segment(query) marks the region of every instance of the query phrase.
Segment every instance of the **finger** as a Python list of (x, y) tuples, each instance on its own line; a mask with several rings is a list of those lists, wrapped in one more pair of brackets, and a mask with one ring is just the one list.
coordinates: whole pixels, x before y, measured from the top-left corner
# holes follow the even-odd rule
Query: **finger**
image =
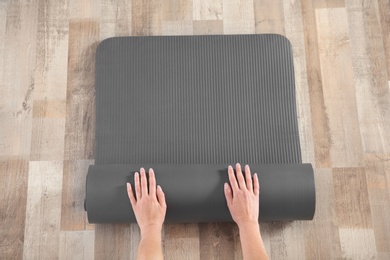
[(146, 169), (142, 168), (140, 169), (141, 179), (141, 188), (142, 196), (147, 196), (148, 194), (147, 180), (145, 170)]
[(236, 165), (236, 174), (240, 190), (241, 189), (245, 189), (246, 187), (245, 181), (241, 170), (241, 166), (238, 162)]
[(165, 197), (164, 191), (163, 193), (161, 186), (159, 184), (157, 187), (157, 195), (158, 201), (161, 206), (165, 208), (167, 207)]
[(253, 190), (255, 195), (259, 195), (260, 191), (260, 187), (258, 177), (256, 172), (254, 175), (254, 188)]
[(228, 171), (229, 181), (232, 187), (233, 191), (233, 192), (239, 189), (236, 177), (235, 178), (234, 172), (232, 166), (229, 165), (228, 167)]
[(141, 199), (142, 195), (140, 184), (139, 173), (137, 172), (136, 171), (134, 175), (135, 187), (137, 200)]
[(136, 202), (136, 200), (133, 193), (132, 188), (130, 183), (127, 183), (127, 191), (130, 202), (133, 208), (134, 206), (135, 208)]
[(154, 172), (152, 168), (150, 168), (149, 171), (149, 194), (153, 196), (156, 196), (156, 181)]
[(224, 192), (228, 207), (229, 206), (230, 206), (232, 202), (233, 197), (231, 188), (228, 183), (225, 183), (224, 186)]
[(250, 169), (248, 165), (245, 165), (245, 177), (246, 185), (249, 191), (253, 191), (252, 178), (250, 173)]

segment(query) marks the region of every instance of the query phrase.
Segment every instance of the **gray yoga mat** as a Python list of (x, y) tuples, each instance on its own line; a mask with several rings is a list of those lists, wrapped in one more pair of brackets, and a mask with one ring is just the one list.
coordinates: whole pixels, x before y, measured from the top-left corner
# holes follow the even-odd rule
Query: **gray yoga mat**
[[(223, 186), (225, 182), (229, 182), (226, 165), (210, 164), (197, 164), (187, 165), (181, 164), (165, 165), (161, 164), (147, 165), (134, 164), (130, 165), (118, 164), (114, 165), (91, 165), (87, 176), (86, 199), (86, 208), (88, 212), (88, 220), (92, 223), (117, 223), (136, 222), (126, 191), (126, 183), (131, 182), (134, 191), (134, 172), (139, 170), (141, 166), (147, 167), (152, 166), (155, 172), (157, 183), (163, 187), (168, 205), (166, 219), (166, 223), (201, 222), (221, 222), (232, 221), (225, 199)], [(252, 164), (251, 169), (252, 173), (257, 172), (261, 183), (260, 200), (260, 214), (259, 219), (264, 221), (309, 220), (313, 218), (315, 206), (315, 195), (313, 170), (310, 164), (288, 164), (266, 165)]]
[[(197, 167), (205, 168), (207, 164), (211, 168), (203, 173), (211, 176), (228, 165), (239, 162), (257, 166), (260, 171), (263, 164), (271, 164), (265, 174), (275, 175), (268, 188), (275, 191), (263, 204), (273, 201), (281, 202), (280, 198), (288, 200), (293, 192), (279, 188), (278, 181), (283, 184), (285, 174), (296, 181), (295, 192), (314, 190), (314, 181), (305, 181), (298, 177), (313, 174), (302, 165), (295, 98), (295, 83), (291, 45), (287, 39), (279, 35), (220, 35), (216, 36), (164, 36), (142, 37), (118, 37), (105, 40), (98, 46), (96, 56), (96, 99), (95, 166), (90, 168), (87, 181), (87, 212), (90, 221), (119, 222), (124, 213), (118, 208), (125, 202), (109, 203), (115, 210), (102, 203), (98, 211), (92, 205), (106, 196), (113, 196), (114, 192), (99, 185), (90, 185), (91, 179), (101, 178), (113, 185), (120, 180), (124, 188), (123, 176), (115, 171), (120, 169), (112, 164), (153, 166), (160, 165), (180, 165), (179, 179), (203, 178)], [(187, 214), (176, 216), (172, 210), (177, 207), (174, 203), (180, 201), (179, 206), (190, 202), (202, 206), (204, 201), (194, 193), (191, 199), (173, 189), (172, 194), (177, 200), (168, 201), (167, 221), (195, 222), (221, 219), (226, 219), (226, 208), (224, 203), (210, 210), (206, 208), (198, 215)], [(313, 217), (314, 203), (286, 206), (282, 204), (274, 204), (266, 209), (262, 208), (264, 220), (309, 219)], [(169, 177), (169, 169), (162, 168), (160, 181), (166, 181), (168, 194), (172, 186), (176, 188), (186, 184)], [(306, 192), (308, 201), (314, 202), (314, 192)], [(293, 164), (297, 167), (290, 171), (282, 165)], [(303, 211), (291, 214), (292, 207)], [(105, 175), (100, 173), (93, 177), (101, 169), (105, 169)], [(200, 187), (195, 187), (201, 191), (207, 191)], [(138, 169), (126, 168), (131, 172)], [(301, 168), (303, 175), (298, 174)]]

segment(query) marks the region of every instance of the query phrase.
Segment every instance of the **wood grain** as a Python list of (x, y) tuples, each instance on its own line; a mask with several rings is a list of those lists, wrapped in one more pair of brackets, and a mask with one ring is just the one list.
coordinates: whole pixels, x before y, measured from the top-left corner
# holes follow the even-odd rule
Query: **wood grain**
[(69, 48), (68, 71), (67, 98), (65, 135), (65, 145), (64, 158), (67, 160), (93, 159), (94, 145), (95, 107), (94, 81), (95, 63), (95, 54), (98, 43), (99, 35), (99, 22), (87, 19), (83, 20), (71, 21), (69, 27)]
[(12, 1), (14, 2), (1, 2), (0, 7), (0, 81), (0, 180), (0, 237), (0, 258), (9, 259), (21, 259), (23, 255), (23, 249), (25, 241), (24, 231), (25, 224), (29, 161), (31, 146), (32, 105), (34, 86), (34, 70), (36, 59), (37, 5), (36, 1), (26, 2)]
[(373, 229), (346, 229), (342, 228), (339, 230), (342, 253), (342, 259), (376, 259), (377, 255)]
[[(131, 255), (136, 256), (137, 247), (132, 240), (134, 232), (133, 231), (130, 224), (100, 224), (96, 225), (95, 236), (95, 251), (94, 253), (95, 259), (135, 259), (135, 257), (130, 258)], [(139, 235), (135, 238), (139, 241)]]
[(208, 0), (204, 1), (200, 0), (192, 0), (193, 4), (193, 14), (192, 16), (194, 21), (205, 20), (220, 20), (224, 17), (223, 10), (223, 1), (221, 0)]
[(29, 166), (28, 183), (26, 213), (25, 230), (25, 240), (23, 252), (23, 258), (28, 259), (52, 259), (57, 257), (59, 253), (60, 225), (61, 219), (61, 205), (62, 183), (62, 171), (63, 165), (61, 161), (41, 161), (37, 162), (30, 162)]
[(64, 156), (64, 138), (63, 138), (65, 130), (65, 118), (34, 118), (32, 125), (31, 155), (30, 156), (31, 160), (37, 161), (46, 160), (61, 160)]
[(60, 240), (59, 259), (94, 259), (94, 239), (95, 235), (93, 230), (89, 231), (64, 231), (60, 232)]
[(386, 58), (387, 72), (387, 79), (390, 80), (390, 17), (389, 13), (390, 7), (390, 2), (387, 0), (379, 0), (378, 2), (378, 6), (380, 18), (381, 32), (383, 40), (383, 45)]
[[(38, 40), (36, 49), (37, 55), (37, 59), (35, 69), (35, 78), (34, 101), (53, 101), (51, 100), (65, 101), (66, 97), (66, 86), (67, 74), (62, 72), (67, 71), (67, 67), (69, 24), (69, 12), (66, 0), (53, 1), (43, 0), (38, 0), (38, 22), (36, 36)], [(48, 160), (44, 158), (41, 160)]]
[(369, 153), (390, 153), (390, 116), (390, 90), (388, 86), (388, 78), (386, 70), (386, 58), (384, 50), (378, 11), (378, 7), (376, 1), (361, 3), (354, 1), (346, 1), (348, 16), (349, 26), (354, 33), (351, 36), (351, 46), (354, 54), (352, 62), (354, 73), (358, 116), (361, 127), (361, 136), (364, 152)]
[(318, 45), (323, 86), (323, 92), (325, 108), (329, 117), (329, 130), (331, 138), (330, 154), (333, 167), (353, 167), (362, 166), (363, 154), (356, 100), (354, 96), (356, 90), (353, 79), (352, 55), (349, 40), (347, 13), (345, 8), (336, 8), (332, 9), (316, 9), (316, 20), (318, 36)]
[(283, 0), (275, 0), (277, 1), (269, 0), (256, 0), (254, 2), (255, 24), (255, 33), (275, 33), (283, 35), (285, 34), (284, 21), (285, 17), (284, 16)]
[(85, 189), (85, 183), (88, 170), (88, 166), (94, 164), (94, 160), (80, 160), (76, 161), (64, 161), (63, 168), (63, 181), (61, 221), (61, 230), (77, 230), (94, 229), (94, 225), (88, 223), (86, 213), (84, 209)]
[(316, 197), (316, 213), (312, 223), (306, 223), (307, 227), (305, 230), (305, 249), (306, 259), (337, 259), (341, 258), (341, 250), (337, 216), (335, 210), (335, 196), (333, 186), (333, 178), (331, 169), (319, 169), (315, 171)]
[(193, 21), (193, 34), (196, 35), (204, 35), (223, 34), (223, 21), (221, 20), (204, 20), (200, 21)]
[(199, 224), (200, 255), (200, 259), (234, 259), (234, 254), (235, 242), (234, 233), (235, 224), (231, 223), (206, 223), (202, 224)]
[(126, 36), (131, 35), (132, 29), (132, 22), (131, 15), (132, 5), (132, 1), (120, 0), (122, 1), (101, 0), (101, 4), (100, 27), (100, 41), (110, 37), (117, 36)]
[(330, 148), (331, 144), (331, 140), (329, 128), (329, 120), (326, 112), (323, 93), (323, 86), (319, 56), (315, 10), (312, 1), (301, 0), (302, 10), (302, 20), (304, 31), (305, 48), (307, 72), (307, 79), (309, 88), (310, 106), (311, 113), (314, 149), (315, 163), (316, 167), (321, 168), (327, 168), (331, 167)]
[(1, 221), (0, 234), (1, 238), (0, 243), (0, 254), (1, 258), (8, 259), (14, 258), (17, 259), (21, 259), (23, 255), (23, 248), (25, 239), (24, 234), (26, 207), (27, 191), (28, 178), (28, 159), (24, 159), (19, 157), (9, 157), (0, 160), (0, 191), (0, 217)]
[(200, 249), (199, 233), (199, 229), (197, 224), (165, 224), (164, 229), (165, 236), (164, 237), (164, 255), (166, 259), (200, 259), (199, 251)]
[[(223, 0), (223, 16), (224, 34), (251, 34), (255, 33), (255, 20), (253, 0)], [(240, 8), (236, 8), (239, 4)]]
[(336, 211), (338, 222), (338, 226), (342, 228), (371, 228), (372, 226), (371, 214), (369, 200), (367, 186), (365, 172), (364, 168), (334, 168), (332, 169), (335, 197), (337, 198), (336, 203)]
[(310, 88), (308, 80), (305, 46), (305, 36), (303, 27), (302, 12), (302, 7), (299, 1), (284, 0), (283, 2), (284, 16), (287, 21), (284, 26), (285, 35), (291, 43), (293, 52), (296, 89), (296, 97), (298, 117), (298, 124), (300, 135), (300, 143), (302, 154), (302, 161), (313, 163), (313, 168), (316, 165), (313, 139), (312, 118), (310, 107)]
[(138, 0), (134, 0), (136, 1), (132, 1), (132, 11), (131, 15), (132, 19), (132, 36), (138, 36), (159, 35), (161, 30), (162, 11), (162, 3), (156, 0), (148, 1)]

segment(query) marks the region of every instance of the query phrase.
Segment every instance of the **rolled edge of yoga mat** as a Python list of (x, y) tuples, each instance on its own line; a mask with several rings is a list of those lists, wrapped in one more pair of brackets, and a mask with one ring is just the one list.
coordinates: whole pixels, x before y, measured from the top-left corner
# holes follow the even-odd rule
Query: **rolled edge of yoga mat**
[[(168, 207), (165, 222), (170, 223), (229, 222), (233, 221), (226, 203), (223, 186), (225, 182), (228, 182), (227, 165), (207, 164), (181, 164), (177, 165), (163, 164), (146, 165), (130, 164), (114, 164), (110, 165), (93, 165), (89, 166), (86, 184), (86, 197), (85, 204), (89, 223), (132, 223), (136, 222), (127, 194), (126, 183), (130, 182), (134, 191), (134, 173), (143, 167), (148, 171), (149, 167), (154, 168), (157, 184), (161, 186), (165, 194)], [(260, 212), (259, 221), (276, 221), (309, 220), (313, 219), (315, 211), (315, 187), (313, 169), (311, 164), (250, 164), (251, 173), (257, 173), (260, 181)]]

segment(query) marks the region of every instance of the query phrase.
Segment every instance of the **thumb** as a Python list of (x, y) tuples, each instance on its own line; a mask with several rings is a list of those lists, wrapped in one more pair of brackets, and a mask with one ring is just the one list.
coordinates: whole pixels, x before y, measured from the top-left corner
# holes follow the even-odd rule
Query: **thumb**
[(166, 208), (167, 207), (166, 203), (164, 191), (163, 193), (161, 186), (159, 184), (157, 187), (157, 197), (160, 205)]
[(230, 206), (232, 202), (233, 196), (232, 197), (232, 192), (231, 188), (228, 183), (225, 183), (224, 186), (224, 192), (225, 196), (228, 206)]

